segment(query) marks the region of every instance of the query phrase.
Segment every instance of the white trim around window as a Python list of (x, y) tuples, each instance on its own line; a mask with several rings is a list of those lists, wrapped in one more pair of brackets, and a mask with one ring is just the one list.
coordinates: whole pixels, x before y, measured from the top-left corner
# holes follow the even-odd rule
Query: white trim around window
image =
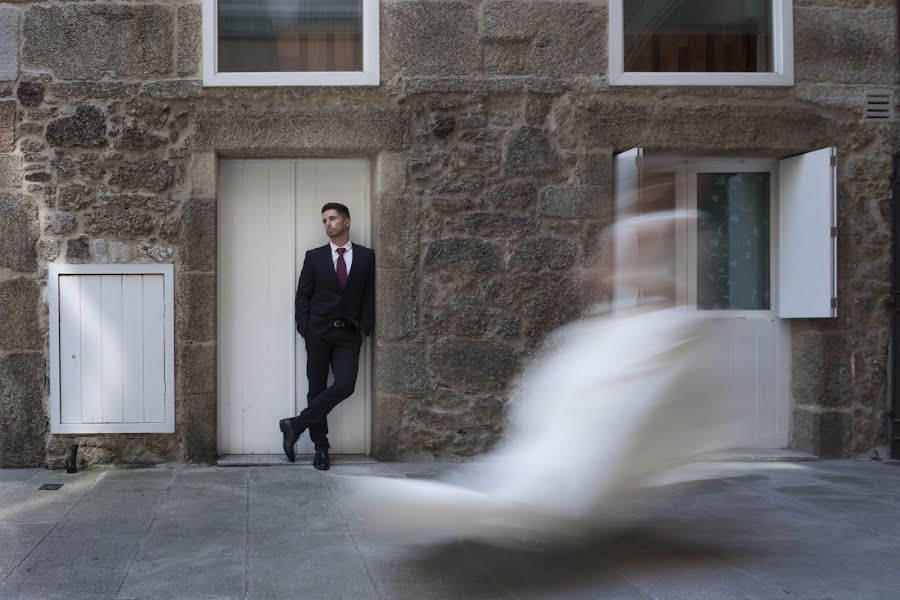
[(218, 41), (217, 22), (217, 0), (203, 0), (202, 7), (203, 41), (203, 86), (220, 86), (249, 87), (276, 86), (376, 86), (380, 84), (379, 31), (379, 0), (363, 0), (363, 71), (324, 72), (219, 72), (217, 62), (218, 57), (217, 46)]
[(663, 72), (624, 72), (624, 33), (623, 0), (609, 0), (609, 83), (613, 86), (792, 86), (794, 82), (792, 0), (770, 0), (773, 4), (773, 72), (765, 73)]

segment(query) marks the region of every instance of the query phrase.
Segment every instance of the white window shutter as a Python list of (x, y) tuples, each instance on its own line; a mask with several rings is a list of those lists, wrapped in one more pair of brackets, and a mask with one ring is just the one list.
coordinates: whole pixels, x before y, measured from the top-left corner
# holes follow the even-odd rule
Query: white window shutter
[(782, 318), (827, 318), (836, 316), (836, 149), (827, 148), (782, 160), (779, 167), (779, 212), (778, 285), (777, 292), (778, 316)]
[[(615, 219), (619, 220), (634, 213), (639, 205), (641, 186), (641, 176), (643, 156), (643, 148), (635, 148), (614, 156), (615, 175), (614, 186), (615, 210)], [(623, 268), (624, 256), (636, 256), (638, 249), (638, 240), (636, 232), (629, 234), (621, 230), (615, 230), (614, 249), (615, 270), (618, 274)], [(613, 305), (617, 308), (626, 308), (638, 305), (639, 291), (636, 287), (625, 285), (617, 280), (613, 292)]]
[(174, 433), (174, 410), (174, 298), (172, 265), (52, 265), (49, 270), (51, 389), (51, 432), (59, 434), (116, 433)]

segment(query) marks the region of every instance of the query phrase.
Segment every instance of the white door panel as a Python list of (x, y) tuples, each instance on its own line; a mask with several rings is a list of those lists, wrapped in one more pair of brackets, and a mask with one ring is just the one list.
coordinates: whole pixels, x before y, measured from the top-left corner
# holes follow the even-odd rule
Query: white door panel
[[(353, 239), (368, 244), (369, 203), (369, 174), (366, 160), (274, 160), (222, 161), (219, 168), (218, 341), (218, 446), (221, 454), (280, 454), (282, 450), (277, 420), (298, 414), (306, 405), (305, 347), (295, 328), (294, 303), (297, 282), (306, 250), (328, 243), (321, 226), (320, 208), (324, 203), (337, 200), (348, 205), (354, 218)], [(365, 351), (361, 361), (357, 393), (329, 414), (329, 438), (335, 453), (368, 453), (369, 393), (369, 362)], [(304, 435), (298, 448), (300, 452), (312, 451)]]

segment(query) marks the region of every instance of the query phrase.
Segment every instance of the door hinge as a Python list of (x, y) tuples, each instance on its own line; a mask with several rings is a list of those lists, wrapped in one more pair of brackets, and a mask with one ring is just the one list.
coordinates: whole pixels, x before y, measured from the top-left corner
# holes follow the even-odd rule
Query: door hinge
[(835, 297), (834, 296), (831, 300), (831, 308), (833, 309), (837, 309), (837, 298)]
[(830, 165), (833, 167), (837, 166), (836, 165), (836, 156), (834, 155), (833, 154), (830, 158)]
[(837, 228), (836, 226), (832, 226), (830, 230), (830, 234), (832, 238), (836, 238), (837, 236)]

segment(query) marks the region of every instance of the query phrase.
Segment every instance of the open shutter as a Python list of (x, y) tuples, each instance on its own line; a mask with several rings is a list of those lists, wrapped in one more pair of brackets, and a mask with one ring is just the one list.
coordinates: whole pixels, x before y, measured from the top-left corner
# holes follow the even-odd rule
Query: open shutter
[(778, 315), (782, 318), (826, 318), (836, 316), (836, 148), (826, 148), (779, 161), (779, 198), (778, 297)]
[[(642, 148), (635, 148), (614, 156), (615, 172), (614, 190), (615, 206), (615, 221), (634, 214), (639, 204), (640, 194), (643, 152)], [(617, 229), (614, 241), (614, 259), (616, 272), (622, 272), (624, 257), (636, 255), (638, 250), (638, 238), (635, 232), (628, 233)], [(613, 305), (617, 308), (623, 308), (632, 307), (638, 305), (639, 290), (632, 286), (628, 286), (616, 281), (613, 293)]]

